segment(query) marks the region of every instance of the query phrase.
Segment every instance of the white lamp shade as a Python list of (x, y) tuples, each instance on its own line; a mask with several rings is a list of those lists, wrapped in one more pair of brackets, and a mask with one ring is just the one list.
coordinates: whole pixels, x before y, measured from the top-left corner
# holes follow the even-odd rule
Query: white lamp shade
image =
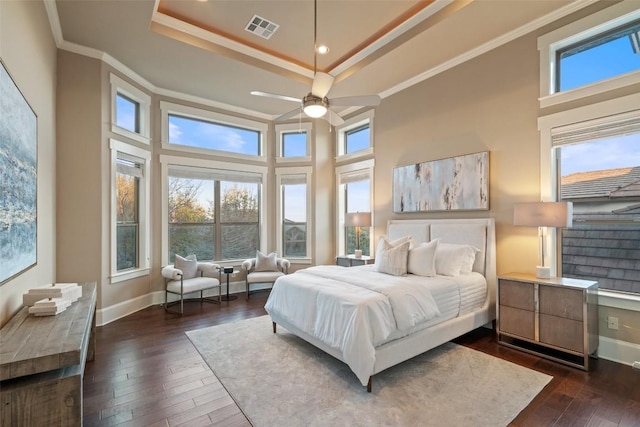
[(345, 213), (345, 226), (349, 226), (370, 227), (371, 225), (371, 212), (358, 212), (354, 213)]
[(571, 227), (573, 218), (573, 209), (572, 202), (536, 202), (530, 203), (515, 204), (513, 222), (515, 226), (550, 227)]
[(327, 111), (327, 109), (324, 105), (320, 104), (309, 104), (304, 107), (304, 111), (306, 115), (313, 118), (317, 118), (321, 117), (325, 115)]

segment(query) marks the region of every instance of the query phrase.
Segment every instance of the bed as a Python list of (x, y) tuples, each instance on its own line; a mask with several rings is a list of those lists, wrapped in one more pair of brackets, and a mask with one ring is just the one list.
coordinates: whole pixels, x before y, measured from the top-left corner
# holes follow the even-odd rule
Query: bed
[[(376, 264), (348, 268), (337, 266), (314, 266), (279, 278), (274, 285), (265, 307), (273, 323), (274, 334), (279, 325), (348, 365), (361, 383), (371, 393), (373, 375), (491, 322), (495, 319), (496, 266), (495, 261), (495, 222), (490, 217), (481, 219), (393, 220), (388, 222), (386, 240), (379, 242), (377, 256), (383, 253), (385, 261), (376, 260)], [(438, 273), (458, 256), (447, 256), (446, 248), (474, 247), (475, 256), (468, 261), (468, 271), (440, 274), (428, 278), (422, 271), (427, 267), (416, 264), (415, 254), (426, 254), (428, 250), (438, 263)], [(396, 256), (408, 246), (410, 240), (412, 249), (403, 261), (414, 265), (409, 270), (418, 274), (387, 274), (377, 271), (387, 268), (384, 263)]]

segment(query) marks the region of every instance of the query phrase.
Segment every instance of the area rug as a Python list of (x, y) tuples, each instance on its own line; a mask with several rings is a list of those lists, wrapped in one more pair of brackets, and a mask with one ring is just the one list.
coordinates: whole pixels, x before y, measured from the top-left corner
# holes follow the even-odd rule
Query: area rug
[(348, 366), (295, 336), (279, 326), (277, 334), (273, 334), (270, 317), (262, 316), (187, 332), (189, 338), (212, 370), (254, 426), (444, 426), (506, 426), (542, 390), (552, 377), (460, 345), (448, 343), (373, 376), (373, 393), (367, 393)]

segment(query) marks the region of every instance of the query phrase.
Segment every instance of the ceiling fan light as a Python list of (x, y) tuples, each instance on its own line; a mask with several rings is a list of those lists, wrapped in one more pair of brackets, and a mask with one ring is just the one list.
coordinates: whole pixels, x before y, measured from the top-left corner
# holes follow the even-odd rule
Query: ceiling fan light
[(312, 104), (310, 105), (306, 105), (303, 109), (305, 114), (310, 117), (314, 118), (318, 118), (323, 116), (327, 113), (327, 109), (324, 105), (320, 104)]

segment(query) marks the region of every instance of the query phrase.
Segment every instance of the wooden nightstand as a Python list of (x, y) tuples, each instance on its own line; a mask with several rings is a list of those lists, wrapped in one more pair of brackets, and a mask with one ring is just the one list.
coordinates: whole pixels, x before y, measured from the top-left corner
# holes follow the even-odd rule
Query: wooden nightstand
[(499, 277), (497, 297), (497, 331), (499, 343), (585, 370), (589, 370), (589, 357), (596, 355), (598, 344), (598, 308), (597, 297), (598, 285), (596, 281), (591, 281), (559, 277), (547, 279), (541, 279), (532, 275), (517, 273), (510, 274)]
[(356, 258), (355, 255), (345, 255), (343, 256), (337, 256), (336, 261), (336, 265), (348, 267), (355, 266), (374, 264), (375, 260), (373, 257), (363, 255), (361, 258)]

